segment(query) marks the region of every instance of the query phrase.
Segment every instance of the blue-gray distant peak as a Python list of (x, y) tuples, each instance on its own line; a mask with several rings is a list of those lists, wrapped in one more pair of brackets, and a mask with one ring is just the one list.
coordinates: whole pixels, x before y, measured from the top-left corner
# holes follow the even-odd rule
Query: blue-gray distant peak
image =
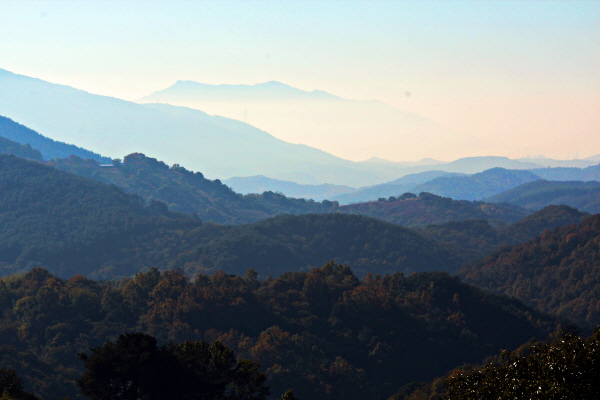
[(156, 92), (139, 100), (140, 102), (152, 101), (156, 101), (172, 99), (201, 101), (205, 99), (213, 101), (251, 100), (253, 101), (280, 100), (284, 99), (289, 100), (343, 100), (339, 97), (320, 90), (305, 91), (277, 81), (270, 81), (253, 85), (238, 84), (240, 85), (222, 84), (216, 85), (208, 84), (192, 81), (184, 81), (180, 80), (168, 88)]

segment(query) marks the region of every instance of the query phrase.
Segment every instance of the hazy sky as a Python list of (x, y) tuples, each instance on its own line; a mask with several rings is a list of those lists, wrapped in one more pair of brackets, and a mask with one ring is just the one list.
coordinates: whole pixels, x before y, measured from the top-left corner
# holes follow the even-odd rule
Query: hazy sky
[[(179, 79), (208, 83), (253, 84), (274, 79), (305, 90), (320, 89), (349, 99), (374, 99), (426, 116), (460, 133), (504, 140), (527, 136), (532, 144), (544, 140), (539, 153), (558, 158), (582, 157), (600, 153), (600, 121), (600, 1), (247, 1), (23, 1), (1, 0), (0, 5), (0, 68), (100, 94), (133, 100), (169, 86)], [(516, 149), (511, 157), (525, 156)]]

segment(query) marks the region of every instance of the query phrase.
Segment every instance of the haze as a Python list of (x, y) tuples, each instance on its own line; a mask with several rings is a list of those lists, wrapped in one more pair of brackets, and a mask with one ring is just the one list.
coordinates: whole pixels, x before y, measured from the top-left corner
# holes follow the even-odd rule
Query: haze
[[(539, 154), (566, 159), (596, 155), (600, 147), (600, 5), (598, 1), (444, 1), (348, 2), (240, 1), (218, 2), (209, 1), (45, 2), (0, 1), (0, 68), (99, 94), (135, 101), (183, 80), (212, 84), (248, 84), (277, 81), (309, 92), (318, 89), (346, 99), (377, 100), (404, 111), (421, 115), (443, 128), (447, 138), (455, 138), (458, 145), (437, 147), (434, 138), (416, 147), (419, 138), (398, 137), (406, 143), (406, 151), (390, 150), (377, 117), (372, 119), (370, 132), (352, 134), (351, 145), (342, 146), (338, 138), (314, 133), (301, 136), (302, 126), (292, 136), (279, 121), (269, 124), (240, 111), (239, 107), (226, 116), (244, 120), (284, 140), (311, 145), (352, 161), (376, 156), (395, 161), (409, 161), (431, 156), (446, 160), (478, 155), (501, 155), (513, 158)], [(354, 115), (347, 115), (344, 126), (352, 126)], [(225, 114), (220, 108), (203, 111)]]

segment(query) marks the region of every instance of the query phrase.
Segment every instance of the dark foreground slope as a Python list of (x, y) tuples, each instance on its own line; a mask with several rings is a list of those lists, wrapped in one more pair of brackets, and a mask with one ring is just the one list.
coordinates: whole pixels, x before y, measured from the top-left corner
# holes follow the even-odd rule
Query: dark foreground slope
[(577, 224), (573, 224), (545, 232), (540, 236), (521, 245), (507, 246), (488, 256), (481, 263), (462, 270), (459, 274), (468, 282), (494, 292), (514, 296), (544, 311), (557, 314), (575, 321), (580, 324), (587, 324), (594, 326), (600, 324), (600, 215), (594, 215)]
[(100, 283), (77, 275), (65, 281), (39, 268), (22, 275), (0, 279), (0, 339), (0, 360), (3, 366), (16, 369), (24, 379), (26, 390), (38, 393), (45, 399), (79, 398), (73, 381), (81, 376), (82, 364), (77, 358), (77, 352), (85, 352), (124, 332), (144, 331), (157, 337), (161, 342), (205, 339), (210, 342), (218, 339), (242, 357), (260, 362), (269, 379), (272, 393), (278, 394), (293, 386), (297, 398), (327, 400), (360, 399), (385, 400), (407, 382), (430, 379), (466, 362), (476, 362), (502, 348), (514, 349), (532, 337), (545, 338), (556, 326), (555, 321), (513, 299), (485, 293), (444, 273), (418, 273), (405, 278), (402, 274), (358, 280), (347, 266), (328, 264), (308, 272), (287, 273), (278, 278), (259, 281), (250, 270), (245, 278), (221, 273), (199, 276), (192, 282), (178, 272), (171, 271), (160, 273), (154, 269), (130, 279)]

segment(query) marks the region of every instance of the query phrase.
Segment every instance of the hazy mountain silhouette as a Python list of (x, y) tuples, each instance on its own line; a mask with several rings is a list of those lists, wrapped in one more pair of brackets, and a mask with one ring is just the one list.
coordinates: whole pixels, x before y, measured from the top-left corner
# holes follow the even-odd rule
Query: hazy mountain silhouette
[(377, 172), (377, 168), (367, 168), (307, 146), (287, 143), (243, 122), (210, 115), (198, 110), (159, 104), (142, 105), (109, 97), (92, 94), (66, 86), (54, 84), (0, 70), (0, 113), (56, 140), (77, 144), (97, 152), (114, 157), (127, 153), (141, 152), (154, 155), (168, 163), (180, 163), (196, 170), (201, 170), (208, 176), (224, 179), (232, 176), (270, 174), (277, 178), (317, 184), (330, 182), (357, 185), (362, 185), (385, 181), (397, 176)]
[[(232, 177), (263, 175), (275, 179), (313, 185), (326, 183), (359, 187), (387, 182), (404, 176), (433, 169), (449, 172), (476, 173), (494, 167), (517, 169), (540, 168), (539, 164), (511, 160), (505, 157), (470, 157), (443, 164), (433, 159), (414, 163), (385, 162), (381, 159), (358, 162), (348, 161), (311, 147), (284, 142), (261, 130), (241, 121), (211, 115), (194, 109), (163, 104), (138, 104), (104, 96), (95, 95), (63, 85), (58, 85), (0, 70), (0, 114), (19, 122), (57, 141), (76, 144), (97, 153), (112, 157), (138, 152), (150, 154), (169, 164), (178, 163), (194, 170), (203, 172), (207, 177), (225, 179)], [(319, 92), (303, 92), (288, 86), (272, 82), (260, 89), (272, 94), (274, 87), (279, 96), (288, 96), (331, 99), (345, 104), (349, 101)], [(340, 140), (336, 139), (338, 143), (352, 142), (354, 138), (350, 135)], [(409, 119), (421, 121), (421, 117), (411, 115)], [(92, 156), (80, 154), (83, 159)], [(421, 140), (427, 142), (426, 133)]]
[(140, 99), (141, 103), (164, 103), (195, 108), (213, 114), (246, 121), (288, 142), (304, 144), (321, 149), (337, 156), (357, 160), (364, 160), (374, 156), (386, 159), (410, 159), (418, 155), (443, 159), (449, 154), (481, 154), (492, 146), (485, 140), (458, 134), (423, 116), (402, 110), (374, 100), (364, 101), (346, 99), (318, 90), (310, 92), (298, 89), (283, 83), (273, 81), (252, 85), (213, 85), (187, 81), (178, 81), (172, 86)]

